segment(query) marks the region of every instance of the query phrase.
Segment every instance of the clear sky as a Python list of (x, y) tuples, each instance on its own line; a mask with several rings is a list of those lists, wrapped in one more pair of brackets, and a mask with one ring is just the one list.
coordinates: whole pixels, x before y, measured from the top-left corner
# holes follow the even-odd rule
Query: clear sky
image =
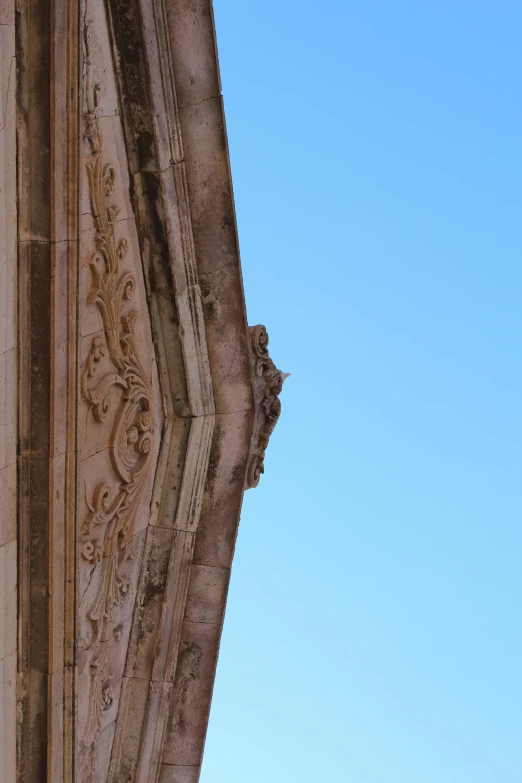
[(522, 783), (522, 6), (519, 0), (328, 0), (214, 0), (249, 323), (268, 326), (272, 358), (290, 376), (281, 397), (283, 413), (271, 441), (260, 486), (245, 495), (202, 775), (203, 783)]

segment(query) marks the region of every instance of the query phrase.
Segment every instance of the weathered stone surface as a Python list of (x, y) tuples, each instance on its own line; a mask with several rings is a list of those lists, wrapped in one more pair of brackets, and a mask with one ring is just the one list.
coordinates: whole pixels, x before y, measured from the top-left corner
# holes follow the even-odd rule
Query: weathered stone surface
[(211, 566), (205, 566), (193, 563), (191, 567), (190, 580), (185, 616), (187, 621), (195, 623), (212, 623), (217, 624), (222, 623), (230, 573), (229, 569)]
[(14, 652), (0, 659), (0, 757), (2, 761), (0, 771), (0, 782), (9, 783), (16, 780), (16, 653)]
[(260, 472), (269, 436), (278, 415), (282, 376), (265, 353), (258, 354), (247, 325), (211, 4), (210, 0), (18, 0), (16, 17), (12, 0), (0, 0), (0, 416), (0, 708), (0, 755), (5, 782), (90, 783), (197, 783), (199, 774), (243, 491)]
[(159, 783), (197, 783), (199, 779), (200, 768), (199, 765), (187, 766), (178, 766), (163, 764), (162, 763)]
[(0, 547), (0, 661), (16, 652), (16, 621), (17, 617), (16, 574), (16, 562), (17, 558), (16, 541), (12, 541)]
[(14, 26), (15, 18), (15, 6), (13, 0), (0, 0), (0, 25), (10, 25)]
[(96, 46), (102, 46), (105, 76), (110, 69), (109, 90), (115, 85), (109, 45), (103, 45), (106, 23), (97, 5), (92, 19), (88, 3), (85, 18), (85, 56), (86, 68), (84, 133), (85, 139), (84, 178), (93, 229), (83, 229), (81, 244), (86, 261), (80, 280), (80, 313), (86, 312), (84, 323), (94, 325), (92, 310), (98, 310), (100, 329), (82, 340), (81, 388), (80, 481), (85, 487), (85, 498), (80, 504), (80, 588), (82, 597), (79, 606), (79, 701), (83, 707), (79, 714), (80, 781), (89, 781), (99, 762), (98, 747), (102, 732), (116, 720), (140, 569), (139, 533), (148, 526), (153, 483), (163, 420), (140, 252), (132, 210), (128, 197), (128, 169), (120, 117), (102, 117), (103, 83), (96, 82), (100, 65), (95, 65)]
[(231, 568), (238, 527), (253, 424), (253, 412), (248, 411), (243, 413), (223, 414), (217, 415), (199, 528), (195, 546), (194, 562), (204, 565), (225, 568)]
[(16, 463), (16, 404), (17, 390), (16, 386), (17, 376), (17, 352), (14, 348), (1, 354), (0, 355), (0, 412), (2, 416), (3, 425), (0, 429), (0, 466), (7, 467)]
[(206, 0), (172, 0), (167, 7), (168, 28), (172, 46), (173, 65), (175, 69), (178, 100), (180, 108), (199, 103), (220, 95), (221, 89), (218, 69), (216, 65), (216, 51), (215, 34), (212, 5)]
[(0, 471), (0, 547), (14, 540), (16, 536), (16, 484), (17, 476), (16, 463), (14, 463)]
[(163, 762), (167, 764), (196, 766), (201, 763), (211, 698), (219, 645), (219, 625), (185, 621), (183, 625), (171, 710), (163, 754)]
[(73, 656), (75, 612), (76, 444), (76, 409), (78, 398), (77, 349), (77, 278), (79, 206), (78, 143), (78, 97), (73, 62), (78, 61), (77, 28), (69, 0), (19, 0), (16, 17), (17, 66), (16, 99), (18, 230), (17, 234), (19, 375), (17, 380), (19, 493), (18, 504), (19, 563), (18, 672), (18, 780), (72, 780), (73, 757)]
[(16, 282), (16, 154), (15, 109), (16, 66), (15, 53), (15, 35), (14, 20), (11, 16), (14, 4), (5, 1), (0, 7), (0, 14), (11, 21), (0, 23), (0, 355), (16, 346), (16, 301), (17, 297)]
[(16, 78), (14, 1), (0, 0), (0, 7), (0, 760), (0, 781), (7, 783), (16, 779), (16, 697), (17, 583), (17, 546), (16, 537), (17, 493), (17, 359), (17, 269), (16, 246), (17, 219), (16, 200), (16, 110), (15, 98)]
[(152, 680), (152, 674), (158, 642), (158, 632), (164, 619), (167, 597), (166, 593), (169, 568), (174, 537), (176, 536), (173, 530), (151, 527), (147, 533), (146, 556), (146, 561), (150, 564), (142, 573), (141, 583), (139, 587), (140, 593), (139, 608), (135, 617), (135, 629), (127, 661), (126, 675), (130, 677), (135, 676), (142, 679)]

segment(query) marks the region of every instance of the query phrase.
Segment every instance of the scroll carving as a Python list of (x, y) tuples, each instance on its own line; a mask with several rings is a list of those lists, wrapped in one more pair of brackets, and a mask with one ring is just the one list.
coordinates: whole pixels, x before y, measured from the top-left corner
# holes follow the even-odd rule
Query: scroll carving
[(247, 487), (252, 488), (257, 486), (261, 476), (264, 472), (264, 458), (270, 437), (274, 429), (281, 412), (281, 404), (279, 398), (284, 382), (288, 375), (278, 370), (269, 355), (268, 348), (269, 339), (265, 327), (261, 325), (249, 328), (252, 353), (252, 366), (255, 378), (256, 408), (256, 419), (249, 465), (247, 473)]
[[(95, 597), (88, 612), (93, 634), (91, 646), (95, 652), (90, 664), (91, 681), (87, 722), (82, 742), (88, 748), (99, 738), (104, 710), (110, 709), (113, 699), (110, 665), (111, 644), (119, 637), (115, 624), (115, 608), (123, 602), (129, 590), (129, 582), (122, 575), (122, 563), (134, 557), (133, 544), (136, 517), (151, 465), (154, 430), (152, 381), (139, 354), (135, 331), (138, 314), (129, 304), (136, 290), (136, 277), (130, 272), (123, 272), (120, 267), (129, 250), (126, 240), (116, 241), (115, 226), (119, 211), (111, 199), (115, 183), (115, 168), (104, 160), (102, 134), (99, 121), (99, 86), (95, 85), (86, 96), (85, 138), (91, 152), (85, 161), (89, 195), (95, 231), (93, 246), (87, 260), (93, 278), (86, 303), (97, 306), (102, 319), (104, 335), (94, 337), (81, 376), (81, 395), (88, 404), (94, 426), (109, 427), (109, 453), (113, 473), (95, 487), (92, 495), (86, 494), (87, 513), (80, 527), (80, 549), (83, 560), (94, 566), (100, 564), (100, 575)], [(89, 26), (86, 22), (85, 29), (86, 66), (89, 66)]]

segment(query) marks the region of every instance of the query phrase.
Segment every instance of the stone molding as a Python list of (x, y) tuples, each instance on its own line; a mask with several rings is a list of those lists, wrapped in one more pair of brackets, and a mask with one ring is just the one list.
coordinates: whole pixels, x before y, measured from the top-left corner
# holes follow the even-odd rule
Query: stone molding
[(0, 433), (0, 753), (1, 765), (0, 780), (16, 780), (16, 701), (15, 697), (17, 660), (17, 482), (18, 478), (16, 436), (17, 410), (17, 357), (18, 353), (17, 316), (17, 263), (16, 240), (17, 221), (16, 194), (16, 132), (15, 97), (17, 62), (15, 55), (15, 12), (13, 0), (0, 0), (0, 418), (1, 422)]
[(76, 573), (77, 466), (77, 411), (79, 396), (78, 351), (78, 288), (80, 133), (78, 6), (75, 0), (19, 0), (15, 19), (17, 66), (17, 138), (19, 357), (18, 460), (19, 469), (18, 522), (19, 581), (17, 691), (18, 708), (17, 773), (19, 780), (69, 781), (74, 779), (75, 753), (75, 643), (77, 614)]

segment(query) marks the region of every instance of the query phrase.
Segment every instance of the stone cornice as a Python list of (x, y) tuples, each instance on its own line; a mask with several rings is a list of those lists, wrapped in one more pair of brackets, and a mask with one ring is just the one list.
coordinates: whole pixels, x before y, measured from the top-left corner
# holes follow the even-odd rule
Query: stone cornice
[[(211, 4), (131, 0), (110, 4), (110, 17), (142, 258), (149, 287), (150, 310), (166, 417), (152, 504), (152, 524), (147, 535), (119, 713), (111, 759), (109, 780), (116, 783), (123, 769), (135, 768), (135, 781), (152, 781), (177, 766), (199, 768), (203, 747), (228, 579), (253, 429), (256, 400), (250, 362), (250, 336), (247, 328), (222, 103), (220, 95)], [(190, 619), (206, 599), (197, 576), (225, 555), (224, 583), (202, 640), (190, 637), (204, 626), (192, 625)], [(194, 694), (186, 716), (180, 717), (188, 702), (178, 699), (186, 677), (187, 649), (200, 648), (204, 670), (187, 682)], [(216, 501), (227, 509), (230, 528), (224, 552)], [(173, 475), (176, 452), (184, 462), (180, 475)], [(173, 480), (180, 485), (174, 504), (170, 496)], [(140, 689), (146, 679), (151, 685), (144, 701)], [(152, 574), (157, 598), (149, 605)], [(162, 610), (157, 617), (154, 608), (160, 595)], [(194, 728), (180, 734), (179, 723)], [(187, 446), (180, 451), (180, 436)], [(141, 736), (138, 746), (131, 738)], [(165, 546), (171, 553), (165, 561)]]

